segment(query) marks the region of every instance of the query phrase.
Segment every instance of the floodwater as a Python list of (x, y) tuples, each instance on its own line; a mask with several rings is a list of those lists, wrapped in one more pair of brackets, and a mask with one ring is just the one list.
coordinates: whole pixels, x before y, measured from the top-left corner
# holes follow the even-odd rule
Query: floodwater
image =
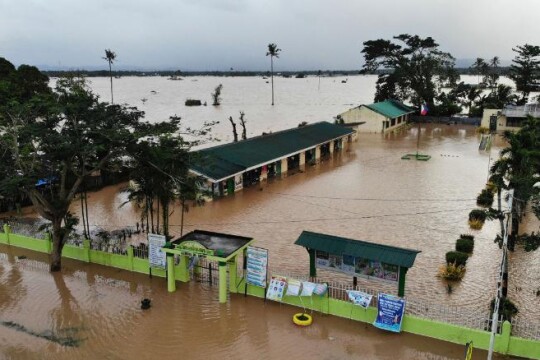
[[(418, 128), (413, 127), (395, 134), (361, 134), (348, 151), (298, 173), (238, 192), (234, 195), (196, 207), (192, 206), (186, 214), (184, 232), (200, 229), (250, 236), (256, 239), (256, 246), (268, 248), (273, 271), (308, 275), (308, 252), (293, 244), (301, 232), (306, 230), (420, 250), (414, 266), (407, 273), (406, 296), (433, 304), (456, 306), (468, 313), (487, 314), (489, 301), (494, 297), (501, 253), (494, 241), (498, 224), (488, 221), (480, 231), (469, 230), (467, 220), (469, 211), (476, 207), (475, 198), (486, 182), (488, 167), (504, 144), (497, 138), (491, 153), (478, 151), (479, 140), (472, 126), (422, 124), (420, 128), (420, 152), (433, 156), (426, 162), (400, 160), (402, 155), (416, 151)], [(22, 251), (0, 247), (0, 267), (0, 322), (12, 321), (38, 333), (50, 331), (73, 333), (85, 340), (75, 349), (60, 346), (38, 337), (0, 326), (0, 354), (14, 358), (41, 358), (47, 350), (55, 359), (80, 355), (86, 357), (130, 358), (152, 353), (152, 357), (165, 356), (180, 352), (187, 357), (217, 358), (229, 353), (239, 357), (344, 358), (387, 358), (444, 359), (462, 358), (463, 348), (405, 334), (393, 336), (345, 319), (319, 316), (312, 328), (300, 330), (289, 325), (293, 308), (236, 296), (226, 305), (218, 305), (216, 291), (201, 284), (181, 284), (177, 293), (167, 294), (164, 280), (65, 260), (64, 276), (48, 274), (46, 266), (27, 266), (13, 258)], [(294, 127), (300, 122), (333, 121), (334, 116), (352, 106), (372, 102), (375, 76), (347, 77), (321, 78), (320, 91), (317, 78), (297, 79), (276, 78), (276, 106), (270, 106), (270, 86), (263, 78), (232, 78), (200, 77), (174, 81), (156, 77), (114, 79), (116, 101), (138, 106), (145, 111), (149, 121), (163, 120), (173, 113), (182, 116), (185, 126), (196, 127), (206, 121), (221, 120), (213, 133), (225, 142), (231, 141), (228, 116), (237, 117), (240, 110), (246, 113), (248, 136)], [(537, 324), (540, 318), (540, 251), (526, 253), (519, 249), (510, 256), (509, 295), (519, 308), (518, 318)], [(141, 218), (134, 204), (122, 206), (127, 196), (120, 191), (127, 184), (119, 184), (89, 194), (90, 225), (111, 230), (135, 225)], [(439, 267), (445, 263), (445, 253), (454, 249), (456, 239), (465, 232), (476, 236), (474, 254), (468, 259), (466, 276), (448, 294), (446, 282), (437, 277)], [(221, 107), (185, 107), (184, 102), (188, 97), (210, 102), (210, 94), (219, 83), (224, 84)], [(108, 78), (91, 78), (91, 86), (106, 101), (110, 96)], [(359, 284), (368, 288), (396, 293), (395, 286), (360, 279)], [(172, 234), (180, 235), (180, 211), (176, 206), (170, 221)], [(142, 297), (152, 297), (155, 306), (149, 313), (136, 310)], [(330, 280), (351, 281), (350, 276), (322, 271), (318, 275)], [(80, 214), (79, 202), (74, 202), (72, 212)], [(537, 230), (539, 225), (530, 219), (531, 230)], [(35, 216), (30, 209), (25, 209), (26, 216)]]
[[(62, 273), (49, 274), (46, 255), (0, 245), (0, 358), (5, 359), (195, 359), (221, 359), (225, 356), (237, 359), (309, 359), (463, 359), (464, 347), (404, 333), (393, 334), (379, 330), (369, 325), (314, 312), (314, 323), (310, 327), (300, 328), (293, 325), (291, 318), (298, 309), (277, 303), (240, 295), (232, 295), (228, 304), (219, 304), (217, 288), (200, 283), (179, 284), (177, 292), (171, 294), (166, 291), (166, 280), (68, 260), (64, 261)], [(142, 298), (151, 298), (152, 308), (146, 311), (138, 309)], [(484, 358), (486, 351), (474, 350), (473, 357)]]

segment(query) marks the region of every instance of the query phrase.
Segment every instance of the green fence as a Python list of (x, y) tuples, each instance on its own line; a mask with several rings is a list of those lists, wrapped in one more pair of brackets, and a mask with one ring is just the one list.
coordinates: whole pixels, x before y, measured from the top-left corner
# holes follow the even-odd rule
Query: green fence
[[(409, 315), (405, 315), (403, 320), (402, 331), (463, 345), (470, 341), (474, 342), (475, 348), (488, 349), (490, 337), (489, 332), (446, 323)], [(99, 251), (90, 249), (89, 241), (85, 240), (82, 247), (65, 245), (62, 253), (63, 257), (146, 274), (150, 273), (148, 259), (141, 259), (134, 256), (132, 247), (128, 246), (127, 255), (122, 255)], [(376, 308), (372, 307), (365, 310), (349, 302), (328, 297), (320, 297), (304, 298), (302, 302), (299, 297), (293, 297), (285, 296), (282, 302), (294, 306), (303, 307), (318, 312), (363, 322), (373, 323), (376, 316)], [(495, 346), (495, 351), (499, 353), (536, 359), (540, 359), (540, 341), (520, 338), (511, 335), (511, 325), (508, 321), (502, 324), (502, 333), (496, 335)], [(9, 226), (4, 225), (4, 233), (0, 233), (0, 243), (45, 253), (50, 253), (52, 248), (50, 239), (36, 239), (11, 233)], [(245, 288), (244, 279), (235, 288), (240, 294), (247, 288), (247, 294), (255, 297), (264, 298), (264, 289), (249, 285)], [(175, 278), (186, 278), (181, 267), (175, 265)], [(152, 269), (152, 275), (163, 277), (167, 276), (165, 270), (159, 269)]]

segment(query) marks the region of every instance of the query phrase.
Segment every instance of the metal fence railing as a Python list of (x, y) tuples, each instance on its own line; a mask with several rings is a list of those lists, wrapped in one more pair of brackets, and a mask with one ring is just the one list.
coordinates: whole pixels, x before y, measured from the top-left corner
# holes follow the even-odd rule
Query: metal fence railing
[(521, 318), (513, 318), (511, 322), (512, 326), (512, 335), (515, 336), (528, 339), (540, 340), (540, 324), (536, 322), (536, 323), (526, 321)]

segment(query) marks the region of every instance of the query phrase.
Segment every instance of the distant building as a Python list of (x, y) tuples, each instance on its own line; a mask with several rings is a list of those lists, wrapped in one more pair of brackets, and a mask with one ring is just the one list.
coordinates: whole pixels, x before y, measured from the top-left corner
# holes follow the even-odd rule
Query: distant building
[(335, 152), (342, 152), (352, 140), (354, 130), (338, 125), (325, 122), (320, 122), (256, 137), (240, 141), (200, 150), (193, 153), (199, 160), (197, 164), (192, 166), (189, 171), (206, 179), (208, 188), (216, 197), (232, 194), (241, 189), (271, 178), (284, 176), (288, 171), (304, 168), (306, 164), (313, 164), (319, 162), (321, 158), (331, 157)]
[(358, 106), (338, 115), (338, 121), (341, 120), (346, 124), (353, 123), (361, 123), (356, 130), (362, 133), (384, 133), (392, 131), (406, 124), (410, 116), (415, 110), (395, 100), (386, 100), (386, 101), (365, 105)]
[(481, 124), (482, 127), (490, 128), (489, 129), (494, 132), (496, 131), (500, 132), (508, 130), (516, 131), (520, 129), (523, 122), (527, 117), (529, 115), (540, 118), (540, 104), (529, 104), (521, 106), (507, 105), (502, 109), (484, 109)]

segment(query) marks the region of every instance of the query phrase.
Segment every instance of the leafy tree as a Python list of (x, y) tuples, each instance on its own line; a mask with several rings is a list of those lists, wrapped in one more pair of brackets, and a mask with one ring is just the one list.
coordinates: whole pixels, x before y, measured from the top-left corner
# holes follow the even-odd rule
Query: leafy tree
[[(6, 161), (0, 168), (3, 173), (0, 182), (1, 191), (12, 191), (16, 188), (27, 195), (40, 215), (51, 222), (53, 246), (51, 257), (51, 271), (61, 270), (61, 253), (68, 234), (77, 221), (69, 212), (69, 207), (85, 178), (95, 171), (103, 169), (113, 161), (125, 155), (129, 147), (140, 139), (162, 130), (160, 124), (150, 125), (141, 122), (143, 113), (134, 108), (103, 103), (87, 88), (83, 79), (77, 78), (60, 79), (54, 92), (45, 85), (45, 77), (42, 83), (36, 83), (32, 92), (27, 88), (20, 91), (13, 91), (13, 96), (0, 106), (0, 142)], [(2, 79), (3, 86), (19, 90), (22, 84), (28, 84), (28, 73), (35, 75), (37, 70), (33, 68), (10, 76), (8, 80)]]
[(517, 91), (521, 92), (521, 97), (518, 102), (518, 105), (522, 105), (527, 103), (530, 92), (534, 91), (538, 88), (540, 81), (540, 46), (535, 46), (526, 44), (521, 46), (518, 46), (512, 50), (517, 53), (516, 57), (512, 60), (513, 63), (510, 67), (510, 78), (515, 82)]
[(270, 56), (271, 60), (271, 76), (272, 96), (272, 105), (274, 105), (274, 94), (273, 67), (273, 58), (279, 58), (279, 53), (281, 52), (281, 48), (280, 50), (275, 43), (272, 43), (268, 44), (268, 50), (266, 54), (266, 56)]
[(361, 72), (365, 73), (382, 72), (377, 79), (375, 101), (381, 101), (392, 98), (402, 101), (409, 101), (419, 108), (422, 103), (427, 103), (430, 109), (435, 109), (435, 99), (440, 93), (443, 85), (453, 86), (457, 79), (457, 74), (454, 68), (454, 59), (449, 53), (439, 50), (439, 45), (430, 37), (424, 38), (414, 35), (403, 34), (393, 38), (399, 42), (381, 39), (365, 41), (363, 51), (365, 63)]
[(109, 65), (109, 72), (111, 88), (111, 104), (114, 104), (113, 95), (113, 86), (112, 69), (112, 65), (116, 59), (117, 56), (116, 53), (109, 49), (105, 49), (105, 57), (102, 58), (107, 61)]

